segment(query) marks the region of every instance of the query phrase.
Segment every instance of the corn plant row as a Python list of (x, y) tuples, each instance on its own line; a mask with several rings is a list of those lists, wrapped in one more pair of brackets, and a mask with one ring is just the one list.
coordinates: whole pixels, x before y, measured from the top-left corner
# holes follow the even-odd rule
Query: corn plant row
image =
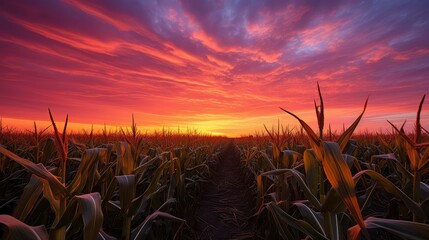
[[(200, 135), (168, 136), (149, 136), (140, 133), (133, 119), (131, 128), (114, 134), (105, 132), (97, 135), (92, 132), (71, 136), (67, 132), (67, 116), (62, 131), (58, 128), (50, 111), (53, 134), (47, 133), (47, 129), (38, 130), (35, 123), (33, 133), (24, 133), (2, 132), (0, 150), (1, 183), (0, 188), (2, 192), (0, 223), (4, 239), (173, 239), (178, 238), (187, 231), (200, 193), (202, 184), (210, 174), (209, 166), (215, 162), (222, 139), (212, 140)], [(10, 138), (5, 135), (18, 137), (18, 139)], [(23, 145), (24, 140), (31, 142)]]
[[(429, 195), (428, 175), (429, 169), (429, 151), (428, 132), (421, 126), (420, 117), (425, 97), (423, 97), (418, 108), (414, 132), (410, 134), (405, 134), (404, 125), (398, 127), (390, 122), (393, 132), (389, 134), (367, 134), (355, 135), (356, 139), (351, 138), (366, 110), (368, 99), (364, 103), (363, 111), (351, 125), (340, 134), (333, 134), (331, 130), (324, 132), (324, 106), (321, 92), (318, 85), (320, 105), (315, 104), (318, 127), (318, 134), (304, 121), (293, 113), (282, 108), (283, 111), (297, 120), (301, 127), (301, 131), (291, 131), (282, 127), (266, 129), (266, 134), (253, 137), (239, 143), (242, 153), (243, 164), (249, 168), (257, 181), (258, 211), (254, 216), (257, 223), (259, 237), (267, 239), (302, 239), (307, 237), (314, 239), (397, 239), (428, 239)], [(302, 132), (306, 133), (306, 139), (302, 139)]]

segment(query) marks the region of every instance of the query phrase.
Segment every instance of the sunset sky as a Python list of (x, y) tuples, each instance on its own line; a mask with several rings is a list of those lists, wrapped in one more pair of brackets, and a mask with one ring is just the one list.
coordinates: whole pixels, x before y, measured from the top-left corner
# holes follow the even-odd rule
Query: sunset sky
[[(382, 131), (391, 130), (386, 119), (400, 125), (405, 119), (409, 130), (413, 127), (416, 111), (423, 95), (429, 93), (429, 1), (251, 1), (152, 1), (148, 0), (68, 1), (19, 1), (7, 0), (0, 2), (0, 113), (4, 125), (20, 128), (31, 126), (33, 120), (42, 125), (49, 120), (48, 107), (59, 121), (68, 113), (74, 129), (88, 128), (92, 123), (96, 126), (129, 126), (132, 113), (141, 129), (150, 131), (164, 127), (175, 129), (198, 129), (204, 132), (233, 136), (261, 131), (264, 124), (270, 126), (279, 120), (284, 125), (294, 126), (298, 123), (278, 108), (282, 107), (292, 111), (315, 127), (316, 121), (313, 99), (317, 100), (317, 81), (325, 99), (326, 124), (330, 123), (335, 130), (352, 123), (362, 110), (365, 100), (369, 95), (369, 106), (358, 130)], [(429, 104), (425, 103), (422, 114), (422, 126), (429, 129)]]

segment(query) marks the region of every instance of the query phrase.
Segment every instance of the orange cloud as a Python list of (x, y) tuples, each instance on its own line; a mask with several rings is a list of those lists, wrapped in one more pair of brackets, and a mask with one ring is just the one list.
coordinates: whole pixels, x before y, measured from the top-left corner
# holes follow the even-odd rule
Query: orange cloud
[[(429, 50), (426, 17), (418, 9), (427, 9), (427, 3), (408, 4), (393, 2), (380, 8), (379, 4), (344, 2), (331, 2), (317, 7), (309, 3), (265, 2), (255, 1), (218, 3), (209, 1), (147, 1), (130, 2), (108, 1), (101, 2), (72, 0), (66, 1), (48, 1), (36, 5), (26, 2), (5, 1), (0, 12), (0, 50), (2, 54), (0, 61), (0, 116), (5, 124), (21, 128), (32, 125), (32, 120), (48, 125), (47, 108), (51, 108), (57, 116), (69, 115), (74, 129), (105, 126), (127, 126), (133, 113), (142, 129), (150, 131), (164, 127), (184, 129), (193, 128), (216, 134), (236, 136), (263, 130), (263, 125), (276, 124), (278, 119), (285, 125), (296, 126), (297, 122), (278, 109), (283, 107), (296, 113), (315, 127), (313, 99), (317, 99), (316, 82), (321, 85), (326, 107), (326, 121), (336, 130), (350, 124), (360, 112), (366, 97), (370, 96), (368, 110), (359, 129), (376, 130), (390, 128), (385, 119), (399, 123), (406, 119), (413, 121), (418, 102), (427, 91), (428, 62)], [(429, 116), (423, 112), (423, 126)]]

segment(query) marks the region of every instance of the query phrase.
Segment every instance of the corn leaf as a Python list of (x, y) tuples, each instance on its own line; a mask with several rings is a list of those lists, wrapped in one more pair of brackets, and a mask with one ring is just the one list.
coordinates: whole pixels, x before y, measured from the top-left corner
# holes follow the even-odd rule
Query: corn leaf
[(303, 155), (304, 162), (304, 166), (306, 178), (306, 182), (308, 187), (313, 195), (317, 196), (320, 174), (319, 167), (319, 163), (315, 157), (313, 149), (308, 149), (304, 151), (304, 157)]
[(129, 143), (121, 141), (116, 145), (117, 163), (116, 175), (119, 175), (122, 171), (122, 174), (127, 175), (132, 174), (132, 171), (133, 173), (135, 167), (135, 163), (132, 155), (132, 151)]
[[(385, 230), (395, 235), (404, 239), (423, 240), (428, 239), (429, 225), (427, 224), (420, 223), (401, 220), (386, 219), (373, 217), (370, 217), (365, 220), (365, 225), (369, 228), (380, 228)], [(358, 239), (360, 231), (357, 225), (352, 227), (348, 229), (348, 239)]]
[(340, 213), (345, 212), (347, 208), (346, 208), (345, 204), (341, 201), (340, 197), (335, 189), (331, 188), (326, 195), (326, 197), (324, 203), (322, 204), (321, 211), (328, 212), (336, 214)]
[(289, 150), (285, 150), (280, 153), (281, 158), (281, 161), (280, 168), (291, 168), (295, 165), (296, 161), (302, 157), (303, 156), (299, 153), (295, 151)]
[(43, 190), (43, 185), (42, 183), (37, 176), (33, 175), (32, 175), (29, 182), (25, 187), (23, 192), (14, 210), (13, 215), (16, 218), (21, 221), (25, 221), (28, 215), (34, 207), (41, 195)]
[(280, 108), (280, 109), (289, 114), (299, 121), (301, 125), (307, 133), (308, 136), (310, 140), (310, 144), (314, 150), (316, 157), (319, 160), (321, 160), (323, 155), (322, 156), (322, 152), (320, 150), (320, 146), (321, 140), (311, 128), (311, 127), (296, 115), (291, 112), (286, 110), (282, 108)]
[(418, 204), (415, 202), (402, 191), (391, 182), (382, 175), (372, 170), (363, 170), (355, 174), (353, 178), (356, 183), (363, 174), (364, 174), (368, 176), (373, 180), (385, 190), (390, 193), (394, 194), (396, 197), (400, 198), (409, 209), (418, 216), (423, 218), (427, 218), (426, 217), (424, 213)]
[(293, 205), (297, 206), (298, 209), (301, 214), (308, 223), (316, 230), (324, 235), (326, 235), (323, 229), (323, 219), (322, 217), (318, 217), (316, 212), (308, 207), (308, 206), (300, 202), (294, 202)]
[(347, 164), (350, 169), (352, 168), (352, 167), (357, 161), (356, 157), (346, 154), (343, 154), (343, 157)]
[[(425, 218), (425, 214), (419, 205), (415, 202), (402, 191), (386, 178), (380, 174), (372, 170), (362, 170), (354, 175), (353, 178), (354, 182), (357, 183), (362, 175), (367, 175), (386, 191), (394, 195), (403, 201), (406, 206), (415, 214), (420, 217)], [(337, 193), (332, 189), (328, 192), (328, 196), (326, 202), (322, 205), (322, 210), (337, 212), (335, 209), (341, 209), (339, 199), (338, 193)]]
[(321, 140), (323, 137), (324, 119), (324, 105), (322, 96), (320, 88), (319, 83), (317, 83), (318, 91), (320, 102), (320, 106), (318, 106), (317, 107), (316, 102), (314, 99), (314, 104), (316, 112), (317, 120), (318, 120), (319, 132), (319, 136)]
[(1, 146), (0, 147), (0, 152), (13, 160), (17, 163), (19, 164), (29, 172), (48, 181), (51, 188), (54, 193), (55, 198), (58, 199), (65, 197), (67, 194), (66, 188), (64, 186), (60, 181), (41, 164), (36, 164), (30, 161), (20, 157)]
[(58, 222), (59, 221), (61, 216), (59, 215), (61, 214), (60, 207), (60, 200), (56, 199), (54, 194), (48, 182), (44, 179), (40, 178), (41, 182), (42, 180), (43, 188), (43, 194), (44, 198), (48, 200), (50, 204), (51, 208), (54, 212), (56, 217), (55, 218), (54, 224)]
[(134, 199), (135, 195), (135, 190), (136, 186), (135, 181), (135, 175), (119, 175), (121, 176), (116, 176), (115, 179), (117, 180), (119, 187), (120, 206), (122, 211), (125, 213), (129, 208), (133, 199)]
[(317, 196), (313, 195), (311, 191), (307, 185), (304, 180), (304, 176), (301, 173), (296, 170), (292, 169), (278, 169), (270, 171), (262, 173), (261, 172), (261, 176), (274, 176), (279, 175), (286, 174), (286, 178), (287, 177), (293, 176), (301, 188), (305, 196), (316, 209), (321, 209), (321, 205), (319, 201), (316, 197)]
[(101, 227), (103, 222), (103, 213), (101, 210), (101, 197), (99, 192), (92, 193), (76, 196), (76, 198), (80, 206), (80, 210), (83, 218), (84, 226), (84, 239), (94, 239), (96, 238)]
[(416, 143), (420, 143), (421, 134), (422, 126), (421, 128), (420, 117), (422, 108), (425, 98), (426, 94), (425, 96), (424, 94), (419, 105), (419, 107), (417, 113), (415, 127), (415, 137), (414, 142)]
[(153, 213), (147, 217), (146, 218), (141, 224), (132, 231), (132, 239), (136, 240), (139, 239), (145, 239), (145, 234), (149, 231), (154, 220), (159, 217), (179, 222), (183, 224), (187, 222), (185, 220), (174, 216), (168, 213), (164, 212), (168, 206), (176, 202), (176, 200), (172, 198), (170, 198), (165, 202)]
[(48, 163), (49, 159), (52, 158), (53, 154), (55, 151), (55, 143), (53, 138), (51, 137), (49, 137), (42, 141), (41, 145), (43, 146), (42, 154), (40, 158), (40, 163), (44, 164)]
[[(306, 234), (313, 239), (327, 239), (324, 235), (315, 229), (308, 223), (305, 221), (297, 219), (291, 216), (274, 203), (270, 202), (267, 206), (267, 208), (273, 217), (274, 215), (276, 220), (277, 218), (276, 224), (278, 228), (282, 228), (282, 226), (286, 226), (288, 225)], [(284, 238), (288, 236), (283, 236)]]
[(427, 198), (421, 203), (421, 207), (426, 216), (429, 216), (429, 198)]
[(171, 220), (183, 223), (187, 222), (185, 220), (174, 216), (168, 213), (163, 212), (159, 211), (155, 211), (155, 212), (148, 216), (140, 226), (133, 230), (132, 235), (132, 239), (136, 240), (139, 239), (144, 239), (144, 235), (148, 232), (151, 226), (151, 225), (156, 218), (161, 217), (165, 219)]
[(338, 143), (332, 142), (323, 142), (324, 151), (323, 164), (324, 171), (327, 178), (331, 184), (333, 188), (337, 191), (342, 200), (345, 204), (350, 212), (353, 218), (358, 224), (361, 228), (365, 228), (359, 205), (356, 197), (355, 188), (355, 184), (353, 180), (351, 172), (343, 157)]
[(165, 161), (159, 166), (155, 172), (150, 184), (149, 185), (143, 194), (136, 198), (132, 200), (130, 207), (128, 211), (128, 216), (133, 216), (136, 214), (140, 207), (143, 202), (148, 196), (157, 191), (157, 188), (159, 180), (163, 174), (165, 168), (169, 162)]
[(410, 161), (410, 166), (413, 172), (418, 171), (418, 170), (420, 163), (420, 157), (419, 153), (416, 148), (406, 142), (405, 143), (405, 148)]
[[(274, 222), (280, 235), (283, 239), (293, 239), (297, 238), (293, 236), (288, 227), (290, 225), (286, 223), (285, 224), (286, 220), (282, 221), (281, 217), (279, 215), (281, 214), (276, 214), (275, 210), (269, 210), (270, 215)], [(276, 197), (274, 195), (273, 197), (273, 201), (276, 201)], [(276, 193), (271, 193), (274, 194)]]
[(68, 122), (68, 114), (66, 117), (65, 123), (62, 135), (62, 137), (61, 137), (55, 122), (53, 118), (53, 116), (49, 108), (48, 109), (48, 110), (54, 131), (56, 140), (56, 145), (59, 156), (62, 161), (67, 161), (68, 148), (68, 144), (66, 131)]
[(156, 161), (163, 160), (158, 156), (156, 156), (154, 157), (148, 161), (145, 162), (140, 165), (132, 171), (135, 174), (145, 173), (143, 172)]
[(77, 172), (74, 178), (70, 184), (69, 183), (68, 189), (71, 195), (80, 194), (86, 185), (90, 185), (89, 188), (91, 188), (94, 183), (94, 179), (100, 159), (106, 158), (108, 153), (107, 149), (103, 148), (94, 148), (92, 149), (86, 149), (83, 155)]
[(397, 160), (396, 156), (392, 153), (389, 153), (387, 154), (372, 155), (371, 158), (371, 162), (375, 161), (373, 160), (375, 159), (379, 159), (392, 160), (397, 161)]
[(262, 158), (272, 170), (276, 169), (276, 168), (273, 162), (272, 161), (272, 160), (268, 155), (267, 153), (260, 151), (259, 153), (261, 154)]
[(103, 231), (105, 230), (101, 229), (98, 236), (99, 236), (98, 239), (101, 240), (118, 240), (118, 239), (112, 236), (111, 236), (105, 232)]
[(6, 226), (7, 231), (4, 234), (3, 239), (20, 240), (32, 239), (39, 240), (48, 240), (48, 233), (43, 225), (34, 227), (28, 225), (9, 215), (0, 215), (0, 224)]
[(398, 129), (394, 124), (387, 120), (387, 121), (394, 129), (399, 135), (403, 141), (404, 140), (407, 143), (413, 147), (415, 147), (416, 144), (414, 143), (412, 139), (407, 136), (403, 130), (403, 125), (401, 129)]
[(412, 179), (413, 177), (413, 175), (406, 169), (405, 168), (400, 161), (396, 158), (394, 154), (390, 153), (389, 154), (385, 154), (375, 155), (371, 156), (371, 163), (374, 162), (374, 159), (381, 159), (390, 160), (394, 162), (395, 163), (395, 167), (398, 172), (402, 174), (402, 179), (401, 177), (402, 182), (406, 182)]
[(420, 160), (419, 168), (418, 169), (421, 173), (423, 175), (427, 173), (429, 168), (429, 147), (427, 147), (424, 152)]
[(339, 143), (340, 149), (342, 153), (345, 151), (350, 138), (352, 135), (357, 126), (361, 119), (362, 118), (367, 106), (368, 101), (368, 97), (365, 102), (363, 111), (362, 112), (359, 116), (347, 130), (342, 133), (337, 142)]
[(103, 213), (101, 209), (101, 197), (98, 192), (90, 193), (89, 194), (77, 195), (70, 201), (65, 212), (58, 223), (53, 227), (56, 229), (73, 224), (77, 217), (82, 217), (84, 225), (83, 233), (84, 239), (96, 239), (98, 235), (103, 222)]

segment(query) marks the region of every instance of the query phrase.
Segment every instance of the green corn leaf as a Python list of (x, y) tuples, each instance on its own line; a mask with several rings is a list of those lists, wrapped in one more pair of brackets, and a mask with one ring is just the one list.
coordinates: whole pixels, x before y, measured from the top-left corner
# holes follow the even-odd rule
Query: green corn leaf
[(77, 172), (74, 178), (70, 184), (69, 183), (68, 189), (71, 195), (80, 194), (85, 187), (85, 186), (90, 185), (89, 188), (92, 188), (92, 185), (94, 185), (94, 177), (96, 173), (99, 161), (107, 157), (107, 153), (108, 153), (107, 149), (103, 148), (95, 148), (91, 149), (86, 149), (82, 156), (80, 164)]
[(308, 207), (308, 206), (300, 202), (294, 202), (293, 205), (297, 206), (298, 209), (301, 214), (308, 223), (311, 224), (312, 227), (319, 232), (324, 235), (326, 235), (323, 229), (323, 219), (322, 217), (318, 217), (316, 212)]
[(164, 161), (158, 168), (155, 172), (150, 184), (145, 191), (145, 192), (138, 197), (133, 200), (128, 211), (128, 216), (134, 216), (137, 212), (144, 200), (145, 199), (153, 193), (157, 191), (159, 189), (158, 186), (159, 180), (163, 174), (164, 171), (166, 167), (170, 167), (166, 164), (170, 163), (168, 161)]
[[(423, 240), (428, 239), (429, 225), (427, 224), (420, 223), (401, 220), (386, 219), (373, 217), (370, 217), (365, 220), (365, 225), (369, 228), (380, 228), (385, 230), (395, 235), (404, 239)], [(359, 237), (360, 230), (357, 225), (348, 229), (348, 239), (358, 239)]]
[[(281, 229), (283, 227), (281, 226), (286, 226), (288, 225), (306, 234), (313, 239), (327, 239), (323, 234), (319, 232), (315, 229), (308, 223), (305, 221), (297, 219), (291, 216), (274, 203), (270, 202), (267, 206), (267, 208), (273, 217), (274, 215), (276, 220), (277, 219), (276, 223), (277, 227)], [(288, 236), (283, 236), (284, 238)]]
[(1, 153), (10, 158), (23, 167), (29, 172), (48, 181), (49, 184), (53, 192), (56, 199), (64, 198), (67, 194), (67, 191), (63, 184), (58, 180), (56, 176), (55, 176), (46, 169), (44, 165), (40, 164), (36, 164), (26, 159), (20, 157), (1, 146), (0, 147), (0, 153)]
[(129, 208), (133, 199), (134, 199), (135, 195), (135, 190), (136, 186), (135, 179), (135, 175), (119, 175), (121, 176), (116, 176), (115, 179), (117, 180), (119, 187), (120, 206), (122, 211), (126, 212)]
[(95, 239), (98, 235), (98, 233), (102, 225), (103, 221), (103, 214), (101, 210), (101, 198), (100, 194), (96, 192), (97, 193), (93, 193), (76, 196), (78, 202), (80, 206), (80, 209), (82, 216), (84, 224), (84, 239)]
[[(366, 175), (368, 176), (386, 191), (394, 195), (403, 201), (406, 206), (414, 213), (418, 216), (424, 218), (426, 217), (425, 214), (418, 204), (415, 202), (402, 191), (397, 187), (390, 181), (380, 174), (372, 170), (362, 170), (354, 175), (353, 178), (354, 182), (357, 183), (362, 175)], [(341, 209), (341, 203), (338, 198), (339, 198), (338, 194), (332, 188), (328, 193), (327, 199), (323, 205), (322, 210), (335, 212), (339, 213), (334, 209)]]
[(291, 168), (295, 165), (296, 161), (302, 157), (303, 156), (299, 153), (295, 151), (289, 150), (285, 150), (280, 153), (281, 158), (281, 161), (280, 168)]
[(77, 217), (81, 217), (83, 221), (83, 233), (84, 239), (90, 240), (93, 239), (97, 239), (100, 230), (103, 222), (103, 213), (101, 209), (101, 197), (98, 192), (90, 193), (89, 194), (77, 195), (70, 201), (65, 212), (58, 223), (54, 227), (58, 229), (64, 226), (70, 226), (74, 222)]
[(304, 157), (303, 155), (304, 162), (304, 166), (306, 178), (306, 182), (308, 187), (313, 195), (317, 196), (319, 182), (320, 176), (319, 165), (320, 165), (314, 154), (314, 152), (312, 149), (308, 149), (304, 151)]
[(363, 170), (355, 174), (353, 178), (356, 183), (363, 174), (364, 174), (368, 176), (373, 180), (385, 190), (393, 194), (397, 197), (401, 199), (408, 208), (419, 217), (426, 218), (425, 214), (424, 213), (418, 204), (415, 202), (402, 191), (397, 187), (390, 181), (382, 175), (372, 170)]
[(132, 231), (132, 238), (133, 240), (144, 239), (148, 231), (149, 231), (154, 220), (159, 217), (170, 220), (179, 222), (183, 224), (187, 222), (185, 220), (174, 216), (168, 213), (164, 212), (168, 206), (176, 202), (176, 200), (171, 198), (164, 203), (153, 213), (147, 217), (146, 218), (141, 224)]
[(122, 171), (122, 174), (127, 175), (132, 174), (135, 168), (135, 162), (132, 155), (132, 151), (129, 143), (121, 141), (116, 145), (117, 163), (116, 175), (119, 175)]
[(289, 114), (299, 121), (302, 127), (303, 127), (307, 134), (309, 138), (310, 145), (311, 145), (318, 160), (321, 160), (323, 155), (320, 148), (321, 140), (311, 128), (311, 127), (296, 115), (291, 112), (286, 110), (282, 108), (280, 108), (280, 109)]
[(290, 177), (293, 176), (301, 188), (305, 196), (316, 209), (321, 209), (321, 205), (319, 201), (316, 197), (317, 196), (313, 195), (311, 191), (307, 185), (304, 180), (304, 176), (301, 173), (296, 170), (292, 169), (279, 169), (270, 171), (262, 173), (261, 172), (261, 176), (272, 176), (286, 174), (286, 177)]
[(14, 210), (13, 215), (16, 218), (21, 221), (25, 221), (25, 220), (33, 208), (40, 197), (43, 191), (43, 184), (41, 180), (37, 176), (33, 174), (30, 179), (29, 183), (25, 186), (23, 193), (20, 198)]
[(367, 106), (368, 101), (368, 97), (365, 102), (363, 111), (362, 112), (359, 116), (347, 130), (342, 133), (337, 142), (339, 144), (341, 152), (343, 153), (345, 151), (350, 138), (352, 135), (357, 126), (361, 119), (362, 118)]
[(353, 218), (360, 227), (364, 229), (365, 227), (356, 195), (355, 190), (355, 186), (350, 169), (344, 159), (342, 154), (338, 143), (332, 142), (323, 142), (324, 151), (323, 164), (324, 171), (327, 178), (331, 184), (333, 188), (337, 191), (342, 200), (347, 207), (351, 214)]

